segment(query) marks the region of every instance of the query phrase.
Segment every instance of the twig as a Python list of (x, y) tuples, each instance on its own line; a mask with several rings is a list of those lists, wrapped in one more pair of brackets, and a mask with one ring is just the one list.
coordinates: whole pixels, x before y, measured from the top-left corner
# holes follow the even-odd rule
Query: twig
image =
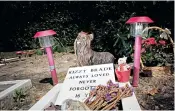
[[(118, 87), (111, 83), (112, 84), (111, 87), (108, 83), (108, 87), (110, 88), (107, 88), (107, 86), (104, 86), (100, 85), (96, 87), (96, 89), (90, 92), (90, 96), (86, 99), (84, 103), (92, 110), (101, 110), (99, 109), (105, 110), (109, 110), (113, 108), (117, 105), (117, 102), (123, 98), (130, 96), (131, 96), (132, 91), (127, 83), (124, 87), (120, 88), (118, 88)], [(108, 102), (105, 98), (106, 94), (109, 94), (110, 98), (110, 99)], [(88, 102), (92, 97), (95, 100)], [(123, 88), (125, 89), (122, 89)]]
[(94, 110), (95, 109), (96, 110), (100, 109), (97, 107), (101, 106), (104, 101), (104, 99), (102, 99), (97, 103), (99, 104), (95, 104), (92, 108)]

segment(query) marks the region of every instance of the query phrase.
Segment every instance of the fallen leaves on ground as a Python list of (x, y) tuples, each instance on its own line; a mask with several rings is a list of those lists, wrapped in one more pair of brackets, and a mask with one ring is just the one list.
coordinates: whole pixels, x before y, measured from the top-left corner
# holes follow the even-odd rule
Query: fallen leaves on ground
[(158, 93), (158, 89), (156, 88), (152, 88), (154, 89), (149, 90), (147, 94), (149, 94), (153, 96)]

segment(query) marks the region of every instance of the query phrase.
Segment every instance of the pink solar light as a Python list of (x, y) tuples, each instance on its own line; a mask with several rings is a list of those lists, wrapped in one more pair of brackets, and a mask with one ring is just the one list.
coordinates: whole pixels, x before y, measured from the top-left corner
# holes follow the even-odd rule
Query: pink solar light
[(134, 74), (132, 84), (135, 87), (137, 87), (139, 82), (139, 78), (140, 66), (141, 50), (141, 44), (142, 38), (143, 36), (147, 36), (148, 35), (148, 31), (144, 31), (144, 34), (143, 31), (147, 26), (148, 28), (148, 24), (150, 23), (154, 23), (153, 22), (149, 17), (145, 16), (140, 16), (138, 17), (133, 17), (129, 19), (126, 23), (129, 24), (131, 24), (130, 33), (131, 35), (135, 37), (135, 46), (134, 51), (135, 49), (134, 54)]
[(24, 52), (20, 51), (17, 51), (16, 54), (22, 54)]
[(52, 79), (54, 85), (58, 84), (58, 80), (55, 67), (54, 58), (53, 60), (52, 46), (54, 45), (54, 41), (52, 35), (55, 35), (56, 33), (55, 31), (51, 30), (44, 30), (46, 31), (41, 31), (36, 33), (34, 37), (34, 38), (38, 38), (40, 43), (40, 46), (45, 48), (45, 50), (46, 50), (49, 63), (51, 73)]
[(17, 50), (16, 55), (18, 55), (19, 59), (21, 59), (21, 55), (23, 54), (23, 51), (18, 51)]

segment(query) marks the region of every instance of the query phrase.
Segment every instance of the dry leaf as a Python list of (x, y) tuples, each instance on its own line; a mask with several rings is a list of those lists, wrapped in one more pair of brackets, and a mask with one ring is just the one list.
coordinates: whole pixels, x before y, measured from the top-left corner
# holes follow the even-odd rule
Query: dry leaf
[(158, 89), (156, 88), (151, 89), (153, 90), (148, 91), (148, 95), (149, 94), (153, 96), (157, 93), (158, 93)]
[(36, 100), (40, 100), (42, 97), (41, 96), (37, 96), (36, 99)]
[(165, 28), (165, 31), (169, 34), (171, 34), (171, 31), (167, 28)]
[(164, 33), (160, 34), (160, 38), (163, 38), (167, 40), (168, 39), (167, 34), (166, 32), (162, 32)]

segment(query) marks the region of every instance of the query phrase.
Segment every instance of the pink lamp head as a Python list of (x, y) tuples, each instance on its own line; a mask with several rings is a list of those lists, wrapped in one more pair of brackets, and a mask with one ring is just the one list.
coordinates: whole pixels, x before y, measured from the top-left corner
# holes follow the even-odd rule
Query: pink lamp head
[(54, 37), (51, 36), (56, 34), (56, 32), (52, 30), (46, 30), (44, 31), (40, 31), (36, 33), (34, 37), (35, 39), (38, 38), (39, 40), (40, 46), (43, 47), (50, 47), (54, 45)]
[(136, 17), (131, 17), (126, 23), (128, 24), (139, 23), (137, 22), (142, 23), (153, 23), (153, 19), (152, 21), (149, 17), (145, 16), (140, 16)]
[(57, 33), (55, 31), (51, 30), (47, 30), (43, 31), (40, 31), (35, 34), (34, 38), (37, 38), (47, 36), (55, 35)]
[(130, 24), (131, 26), (130, 30), (130, 34), (135, 37), (137, 36), (141, 36), (144, 37), (148, 35), (148, 30), (145, 31), (144, 29), (146, 29), (146, 26), (147, 28), (149, 23), (153, 23), (153, 19), (152, 21), (149, 17), (145, 16), (139, 16), (137, 17), (131, 17), (126, 23), (126, 24)]

